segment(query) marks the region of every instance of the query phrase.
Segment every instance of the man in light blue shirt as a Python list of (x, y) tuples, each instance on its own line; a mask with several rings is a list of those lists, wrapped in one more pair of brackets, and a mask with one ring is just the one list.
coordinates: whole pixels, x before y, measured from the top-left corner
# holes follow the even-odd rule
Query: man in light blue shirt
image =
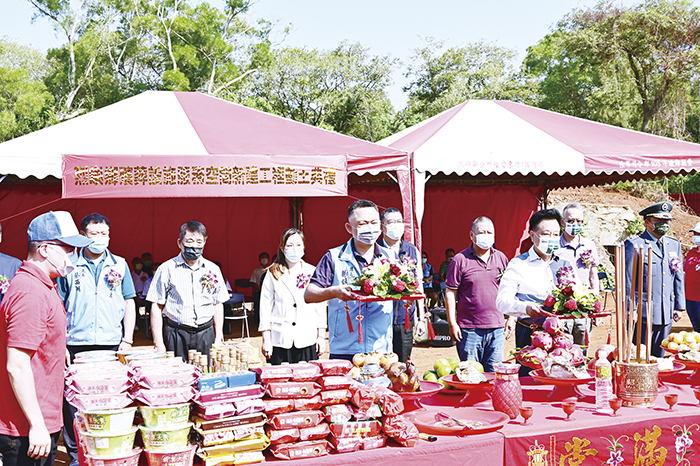
[[(80, 233), (93, 241), (90, 245), (81, 250), (73, 273), (56, 280), (58, 292), (65, 304), (67, 323), (67, 357), (70, 363), (77, 353), (96, 350), (129, 350), (133, 342), (136, 314), (134, 301), (135, 291), (130, 271), (124, 259), (111, 253), (108, 248), (110, 231), (110, 224), (107, 218), (97, 213), (93, 213), (82, 219)], [(64, 406), (64, 441), (71, 460), (71, 466), (78, 464), (76, 447), (73, 428), (73, 420), (76, 409), (65, 401)]]

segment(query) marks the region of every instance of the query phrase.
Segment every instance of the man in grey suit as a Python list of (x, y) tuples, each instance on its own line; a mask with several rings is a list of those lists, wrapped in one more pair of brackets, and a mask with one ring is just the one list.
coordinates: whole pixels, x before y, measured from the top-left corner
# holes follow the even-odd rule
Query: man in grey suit
[(642, 234), (625, 240), (626, 278), (626, 295), (629, 303), (632, 275), (634, 248), (642, 249), (644, 254), (642, 303), (644, 308), (642, 323), (642, 343), (646, 343), (646, 318), (647, 286), (647, 249), (652, 248), (652, 297), (653, 305), (651, 354), (657, 357), (663, 357), (664, 351), (661, 347), (661, 343), (669, 334), (674, 321), (681, 319), (681, 312), (685, 310), (685, 298), (683, 268), (683, 260), (680, 242), (676, 239), (666, 235), (670, 227), (672, 205), (668, 202), (659, 202), (638, 212), (644, 219), (646, 229)]

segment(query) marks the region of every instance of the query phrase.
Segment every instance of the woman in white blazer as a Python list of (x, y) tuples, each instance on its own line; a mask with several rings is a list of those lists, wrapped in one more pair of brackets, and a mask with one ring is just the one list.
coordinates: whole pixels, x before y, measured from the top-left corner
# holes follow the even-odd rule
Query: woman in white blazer
[(262, 353), (271, 364), (291, 363), (314, 360), (325, 351), (325, 337), (327, 322), (326, 303), (307, 304), (304, 299), (304, 292), (316, 268), (302, 260), (305, 248), (303, 233), (296, 229), (291, 228), (284, 231), (282, 235), (276, 261), (270, 266), (261, 287), (260, 304), (260, 320), (259, 329), (263, 338)]

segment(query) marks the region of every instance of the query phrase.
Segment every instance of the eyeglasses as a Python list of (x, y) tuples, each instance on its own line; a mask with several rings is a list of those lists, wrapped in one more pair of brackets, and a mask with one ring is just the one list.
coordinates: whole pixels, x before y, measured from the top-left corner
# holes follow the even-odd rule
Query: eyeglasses
[(371, 221), (360, 221), (357, 223), (358, 227), (369, 225), (379, 225), (381, 221), (377, 220), (373, 220)]
[(51, 245), (60, 247), (66, 254), (69, 254), (75, 252), (76, 248), (67, 244), (50, 242), (42, 243), (45, 245)]
[(202, 240), (187, 240), (182, 242), (182, 244), (188, 247), (203, 247), (206, 241)]
[(582, 220), (575, 219), (571, 219), (566, 221), (566, 224), (582, 224), (585, 222)]
[(385, 222), (387, 225), (398, 224), (404, 224), (404, 221), (402, 220), (388, 220)]

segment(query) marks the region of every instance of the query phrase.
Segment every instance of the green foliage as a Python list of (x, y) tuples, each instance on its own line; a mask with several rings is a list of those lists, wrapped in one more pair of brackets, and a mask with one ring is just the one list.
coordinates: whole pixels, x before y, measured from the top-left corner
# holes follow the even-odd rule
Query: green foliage
[(48, 64), (38, 51), (0, 39), (0, 141), (4, 141), (41, 128), (46, 125), (50, 115), (49, 109), (53, 102), (52, 96), (47, 90), (41, 79), (48, 68)]
[(284, 48), (270, 52), (271, 59), (247, 81), (236, 99), (246, 105), (294, 120), (372, 141), (379, 140), (391, 134), (390, 127), (394, 111), (385, 91), (390, 82), (390, 74), (395, 61), (385, 56), (371, 56), (367, 49), (358, 44), (344, 43), (330, 51), (312, 50), (301, 48)]
[(643, 233), (645, 229), (644, 221), (640, 216), (636, 215), (634, 221), (630, 222), (624, 232), (625, 237), (629, 237)]
[(514, 62), (517, 53), (513, 50), (482, 42), (471, 43), (463, 47), (453, 47), (443, 51), (444, 43), (430, 39), (425, 47), (416, 50), (406, 73), (411, 82), (403, 90), (408, 93), (409, 99), (407, 108), (402, 115), (409, 125), (437, 114), (469, 99), (495, 99), (528, 102), (532, 100), (532, 92), (528, 85), (520, 80)]
[(591, 64), (601, 77), (612, 64), (619, 70), (623, 94), (630, 84), (636, 89), (636, 112), (638, 124), (634, 128), (678, 138), (686, 137), (686, 109), (689, 102), (690, 84), (700, 63), (698, 48), (700, 41), (700, 11), (688, 0), (646, 0), (634, 7), (626, 8), (609, 1), (603, 1), (591, 10), (576, 10), (559, 24), (559, 29), (565, 32), (563, 46), (567, 52)]
[(598, 264), (597, 268), (598, 272), (606, 272), (606, 278), (601, 278), (599, 282), (599, 290), (608, 290), (615, 289), (615, 285), (614, 274), (607, 270), (603, 264)]

